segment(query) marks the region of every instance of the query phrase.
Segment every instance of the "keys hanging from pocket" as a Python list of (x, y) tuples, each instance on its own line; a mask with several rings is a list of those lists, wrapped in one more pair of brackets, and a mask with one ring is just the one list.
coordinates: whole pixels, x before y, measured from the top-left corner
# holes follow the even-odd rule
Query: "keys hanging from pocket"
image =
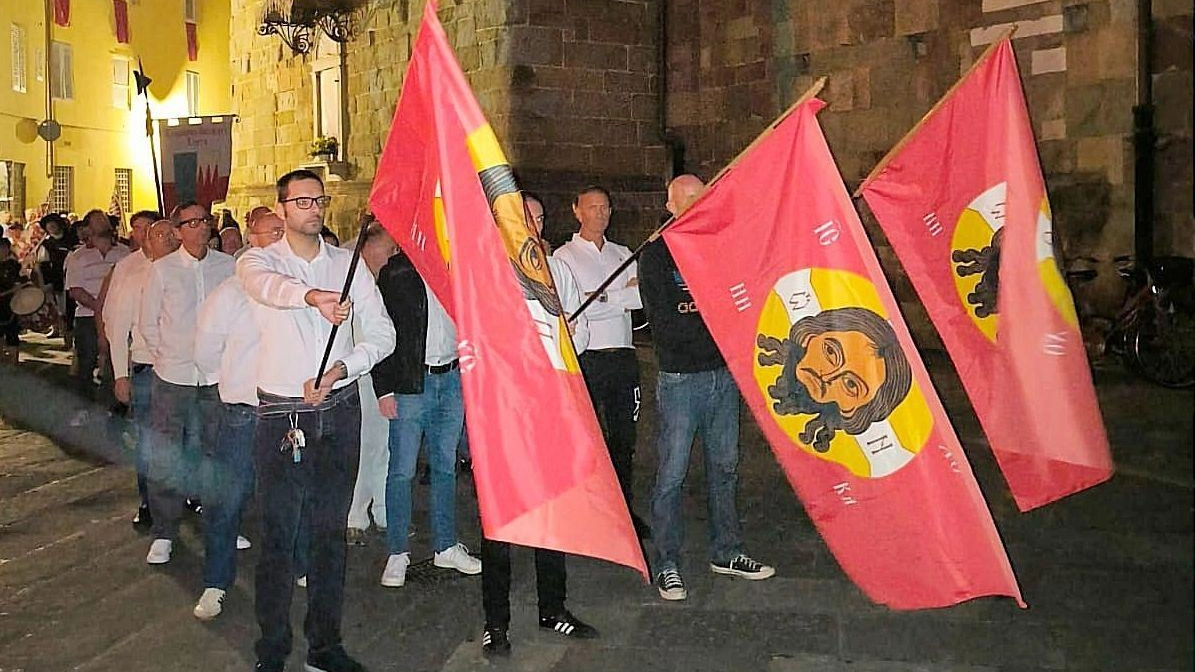
[(291, 426), (280, 445), (280, 451), (285, 453), (288, 449), (291, 453), (293, 463), (297, 464), (301, 462), (302, 456), (302, 450), (305, 446), (305, 434), (302, 429), (298, 427), (298, 415), (292, 412), (289, 417)]

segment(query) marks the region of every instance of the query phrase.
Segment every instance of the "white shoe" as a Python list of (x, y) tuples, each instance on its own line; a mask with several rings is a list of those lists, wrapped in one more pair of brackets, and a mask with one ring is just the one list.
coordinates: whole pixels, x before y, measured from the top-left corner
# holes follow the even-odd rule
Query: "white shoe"
[(408, 551), (403, 553), (390, 555), (380, 581), (382, 586), (393, 587), (400, 587), (404, 585), (405, 581), (406, 571), (410, 564), (410, 555)]
[(171, 558), (172, 548), (172, 541), (168, 539), (155, 539), (152, 543), (146, 558), (147, 564), (155, 565), (168, 563)]
[(296, 585), (303, 588), (307, 588), (307, 576), (303, 575), (296, 579)]
[(479, 574), (482, 570), (482, 565), (480, 560), (470, 555), (468, 549), (462, 543), (458, 543), (434, 555), (434, 565), (438, 567), (455, 569), (464, 574), (471, 575)]
[(252, 547), (251, 541), (242, 535), (238, 535), (236, 539), (236, 550), (246, 550)]
[(215, 588), (206, 588), (193, 609), (193, 613), (195, 617), (201, 620), (212, 620), (222, 612), (222, 603), (225, 597), (226, 591)]

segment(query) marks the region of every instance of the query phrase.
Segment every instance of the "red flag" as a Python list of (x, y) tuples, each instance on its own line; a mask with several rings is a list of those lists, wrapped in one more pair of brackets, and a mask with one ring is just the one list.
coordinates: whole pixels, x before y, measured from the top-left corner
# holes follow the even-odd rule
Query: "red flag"
[(1109, 479), (1113, 468), (1072, 299), (1053, 256), (1051, 215), (1010, 39), (1004, 39), (926, 118), (874, 178), (865, 182), (861, 190), (905, 268), (948, 349), (1019, 508), (1029, 510)]
[(838, 174), (815, 115), (824, 104), (816, 99), (799, 105), (663, 234), (714, 338), (787, 477), (843, 569), (871, 599), (897, 609), (938, 607), (985, 595), (1021, 596), (1008, 560), (964, 454), (934, 390)]
[[(373, 211), (432, 285), (450, 288), (458, 337), (467, 420), (483, 529), (487, 538), (606, 559), (635, 568), (646, 576), (646, 565), (584, 384), (539, 240), (528, 234), (522, 200), (505, 157), (469, 88), (436, 17), (434, 1), (427, 3), (388, 141), (380, 161), (370, 200)], [(438, 183), (443, 198), (442, 224), (437, 228), (433, 202)]]
[(118, 43), (125, 44), (129, 43), (129, 34), (128, 11), (127, 0), (114, 0), (114, 6), (115, 32)]
[(188, 60), (191, 61), (197, 61), (198, 57), (197, 25), (193, 22), (187, 21), (185, 24)]
[(53, 0), (54, 23), (59, 26), (66, 27), (70, 25), (70, 0)]

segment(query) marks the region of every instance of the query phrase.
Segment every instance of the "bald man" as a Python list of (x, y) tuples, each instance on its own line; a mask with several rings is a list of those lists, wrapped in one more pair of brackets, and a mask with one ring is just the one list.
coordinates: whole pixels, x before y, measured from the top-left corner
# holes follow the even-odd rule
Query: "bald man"
[[(739, 394), (719, 350), (701, 318), (697, 305), (662, 239), (647, 246), (640, 260), (641, 297), (653, 327), (653, 346), (658, 360), (657, 399), (660, 420), (657, 436), (658, 469), (651, 504), (655, 554), (653, 561), (656, 587), (664, 600), (686, 600), (687, 591), (679, 570), (684, 523), (681, 519), (682, 492), (694, 438), (699, 435), (704, 453), (710, 533), (709, 566), (713, 573), (755, 580), (770, 578), (775, 570), (752, 559), (743, 551), (742, 536), (735, 500), (738, 454)], [(678, 218), (704, 194), (704, 184), (695, 175), (680, 175), (669, 184), (666, 209)]]

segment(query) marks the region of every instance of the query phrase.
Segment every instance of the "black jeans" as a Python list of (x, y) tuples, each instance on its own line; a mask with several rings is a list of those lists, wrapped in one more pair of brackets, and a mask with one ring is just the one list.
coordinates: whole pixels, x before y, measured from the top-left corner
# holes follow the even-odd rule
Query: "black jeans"
[[(509, 597), (511, 581), (511, 543), (483, 539), (481, 546), (483, 605), (487, 627), (508, 628), (510, 619)], [(565, 556), (562, 552), (536, 548), (535, 555), (539, 616), (555, 616), (563, 612), (566, 595), (566, 575)]]
[[(310, 652), (320, 652), (339, 645), (344, 592), (346, 548), (345, 529), (358, 468), (360, 445), (360, 401), (355, 383), (334, 392), (332, 398), (316, 410), (299, 401), (258, 393), (261, 401), (253, 442), (258, 504), (262, 525), (262, 551), (256, 567), (255, 608), (261, 635), (255, 646), (259, 662), (282, 663), (289, 654), (293, 640), (289, 616), (296, 576), (293, 561), (301, 519), (309, 523), (307, 610), (304, 629)], [(290, 408), (302, 409), (295, 417), (307, 440), (298, 463), (294, 463), (291, 451), (279, 448), (291, 425)]]
[(98, 362), (99, 350), (97, 327), (95, 317), (75, 317), (74, 338), (74, 350), (76, 369), (74, 374), (77, 386), (77, 391), (84, 402), (95, 401), (97, 397), (97, 390), (93, 380), (93, 372)]
[(152, 373), (150, 398), (151, 414), (151, 435), (149, 439), (147, 466), (149, 504), (153, 520), (151, 533), (155, 539), (176, 539), (186, 497), (198, 497), (202, 494), (205, 469), (203, 455), (216, 442), (221, 406), (216, 385), (202, 386), (172, 384)]
[(622, 492), (629, 508), (632, 501), (633, 471), (633, 461), (636, 439), (636, 424), (639, 417), (641, 397), (638, 363), (634, 348), (593, 350), (582, 353), (579, 358), (584, 378), (598, 418)]

